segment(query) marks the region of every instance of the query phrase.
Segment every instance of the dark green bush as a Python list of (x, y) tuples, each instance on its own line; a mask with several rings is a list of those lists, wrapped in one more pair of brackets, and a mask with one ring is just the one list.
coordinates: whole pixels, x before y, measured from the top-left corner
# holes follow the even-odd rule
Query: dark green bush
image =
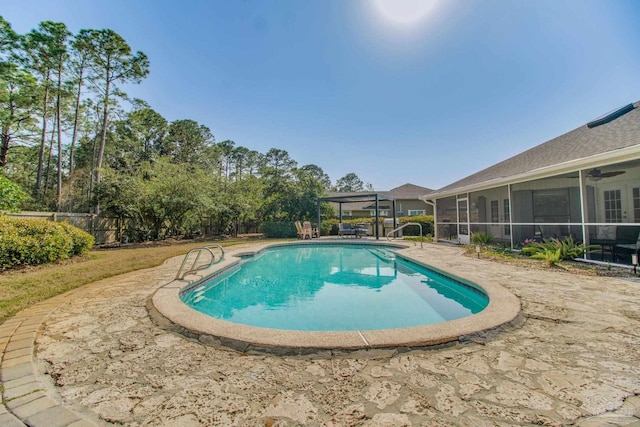
[(325, 236), (330, 235), (337, 235), (338, 233), (338, 223), (339, 223), (338, 219), (330, 218), (332, 219), (326, 219), (322, 221), (321, 235)]
[[(331, 235), (336, 236), (338, 233), (338, 225), (340, 221), (336, 218), (331, 218), (322, 220), (321, 227), (321, 236), (327, 236)], [(373, 222), (367, 218), (347, 219), (343, 217), (343, 223), (348, 223), (354, 226), (359, 223), (368, 223)]]
[[(326, 236), (331, 234), (333, 226), (332, 224), (325, 221), (324, 220), (321, 224), (320, 232), (321, 236)], [(336, 226), (336, 235), (337, 233), (337, 224)]]
[(87, 252), (93, 243), (93, 237), (82, 231), (70, 225), (64, 225), (45, 220), (31, 219), (13, 219), (6, 216), (0, 216), (0, 271), (23, 265), (37, 265), (66, 259), (73, 255)]
[(260, 232), (263, 233), (266, 238), (294, 238), (297, 236), (297, 232), (294, 221), (289, 221), (287, 222), (264, 222), (260, 227)]
[[(422, 235), (425, 236), (429, 235), (433, 235), (433, 231), (434, 217), (431, 215), (420, 215), (414, 216), (399, 217), (398, 220), (400, 224), (413, 223), (417, 223), (421, 224), (422, 228)], [(402, 231), (404, 236), (418, 236), (420, 231), (419, 227), (415, 226), (406, 226)]]

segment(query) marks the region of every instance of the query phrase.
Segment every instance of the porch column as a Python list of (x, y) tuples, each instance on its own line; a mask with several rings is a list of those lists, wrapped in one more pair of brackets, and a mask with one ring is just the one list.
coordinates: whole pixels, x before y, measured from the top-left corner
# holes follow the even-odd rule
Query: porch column
[(379, 198), (377, 193), (376, 192), (375, 199), (375, 213), (376, 211), (375, 220), (375, 230), (376, 240), (379, 240)]
[(318, 198), (317, 203), (317, 232), (318, 238), (319, 238), (321, 234), (320, 229), (321, 231), (321, 202)]
[[(397, 226), (396, 223), (396, 203), (395, 198), (392, 202), (393, 214), (393, 225), (392, 230), (395, 230)], [(394, 232), (394, 237), (395, 239), (396, 235)]]

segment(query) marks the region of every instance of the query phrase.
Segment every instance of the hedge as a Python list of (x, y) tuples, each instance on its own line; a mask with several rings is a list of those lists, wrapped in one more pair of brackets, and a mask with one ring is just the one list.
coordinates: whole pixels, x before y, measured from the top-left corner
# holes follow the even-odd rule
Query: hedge
[(264, 234), (264, 238), (293, 238), (297, 237), (297, 232), (294, 221), (288, 221), (286, 222), (265, 222), (261, 224), (259, 231)]
[[(431, 215), (420, 215), (416, 216), (408, 216), (397, 218), (401, 224), (409, 223), (417, 223), (421, 224), (422, 228), (422, 235), (425, 236), (429, 235), (433, 235), (433, 231), (434, 217)], [(404, 236), (419, 236), (419, 228), (415, 226), (406, 226), (402, 231)]]
[(93, 245), (94, 241), (93, 236), (67, 223), (58, 223), (46, 220), (34, 219), (14, 219), (4, 215), (0, 215), (0, 271), (24, 265), (36, 265), (64, 260), (72, 256), (86, 253)]

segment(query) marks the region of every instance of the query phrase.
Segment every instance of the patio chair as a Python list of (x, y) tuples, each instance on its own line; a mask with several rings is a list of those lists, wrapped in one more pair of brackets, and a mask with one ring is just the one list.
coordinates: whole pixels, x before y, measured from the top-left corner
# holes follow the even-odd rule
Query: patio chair
[(318, 229), (312, 227), (310, 222), (306, 220), (303, 224), (303, 233), (305, 237), (308, 235), (310, 239), (319, 237)]
[(304, 239), (304, 235), (305, 236), (303, 228), (300, 221), (295, 221), (295, 224), (297, 232), (297, 238), (300, 239)]
[[(617, 243), (614, 247), (614, 261), (630, 260), (626, 257), (633, 254), (640, 257), (640, 232), (639, 232), (635, 243)], [(626, 234), (628, 235), (630, 231), (637, 231), (637, 227), (628, 227), (632, 230), (628, 230)]]

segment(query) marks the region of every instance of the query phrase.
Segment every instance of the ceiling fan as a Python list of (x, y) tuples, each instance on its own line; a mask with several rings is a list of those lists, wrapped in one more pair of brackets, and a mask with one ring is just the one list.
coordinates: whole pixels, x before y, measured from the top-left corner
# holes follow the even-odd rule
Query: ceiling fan
[(607, 178), (612, 177), (623, 174), (626, 172), (624, 171), (617, 171), (605, 172), (603, 173), (600, 169), (596, 168), (594, 168), (586, 172), (586, 176), (590, 179), (594, 181), (598, 181), (603, 178)]

